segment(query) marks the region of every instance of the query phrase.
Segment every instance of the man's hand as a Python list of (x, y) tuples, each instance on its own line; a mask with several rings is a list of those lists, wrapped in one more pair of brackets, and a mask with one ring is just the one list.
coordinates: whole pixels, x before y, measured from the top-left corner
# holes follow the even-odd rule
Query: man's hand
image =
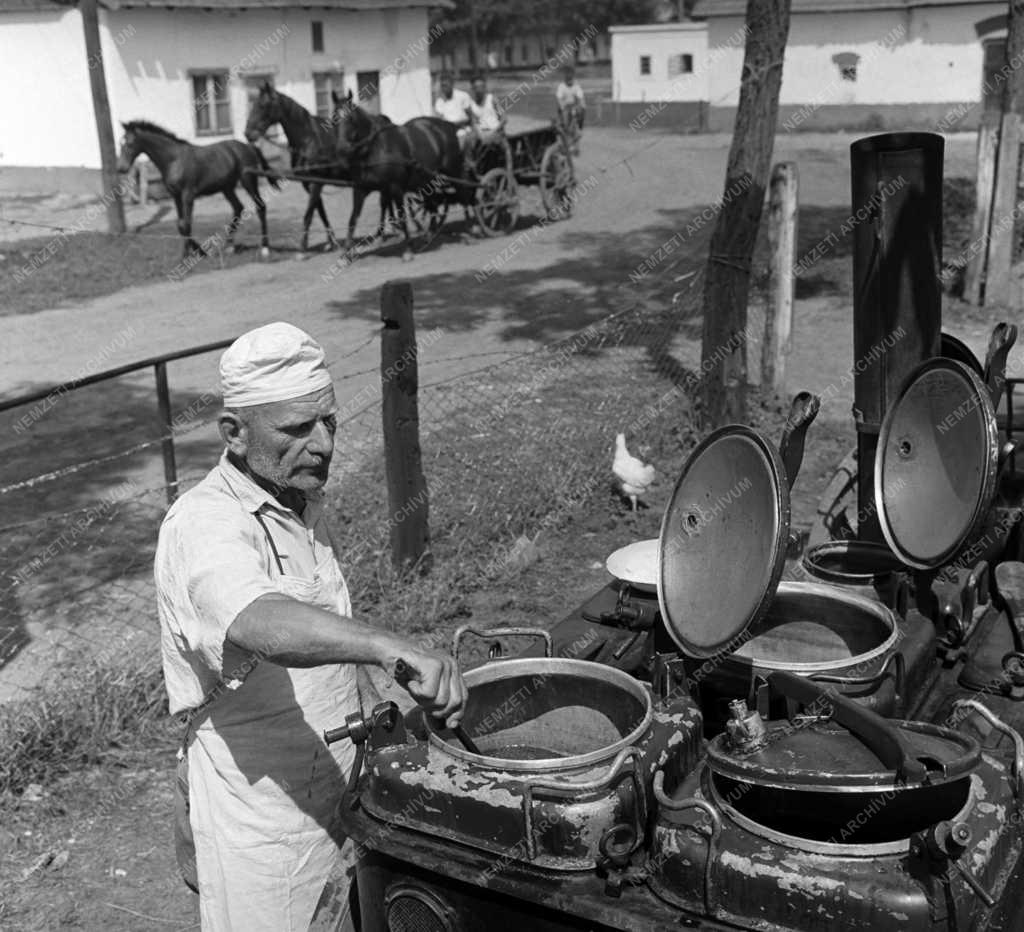
[(440, 652), (423, 651), (410, 644), (403, 646), (384, 663), (385, 668), (409, 693), (422, 707), (438, 718), (444, 719), (447, 728), (453, 728), (461, 722), (468, 693), (467, 689), (453, 658)]

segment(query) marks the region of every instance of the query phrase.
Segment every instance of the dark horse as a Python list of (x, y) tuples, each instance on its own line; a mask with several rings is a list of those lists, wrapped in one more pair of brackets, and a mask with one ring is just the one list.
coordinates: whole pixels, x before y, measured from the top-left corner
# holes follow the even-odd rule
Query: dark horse
[[(246, 140), (254, 144), (273, 125), (280, 124), (287, 138), (292, 170), (300, 174), (340, 181), (351, 181), (346, 163), (338, 159), (334, 129), (329, 122), (318, 119), (292, 98), (275, 90), (266, 81), (261, 87), (248, 119), (245, 131)], [(329, 248), (336, 248), (338, 244), (328, 220), (322, 198), (323, 182), (302, 182), (309, 196), (303, 222), (301, 249), (306, 252), (308, 245), (308, 235), (314, 209), (320, 218), (326, 231)], [(377, 235), (383, 237), (386, 213), (394, 211), (382, 193), (380, 223)], [(391, 125), (391, 121), (385, 116), (375, 117), (375, 126)]]
[(335, 118), (339, 157), (345, 162), (353, 184), (353, 205), (348, 227), (346, 251), (352, 257), (355, 227), (366, 195), (374, 189), (398, 208), (398, 219), (405, 241), (404, 259), (413, 257), (404, 205), (404, 194), (419, 194), (428, 212), (445, 198), (444, 188), (454, 181), (455, 200), (467, 207), (474, 202), (475, 193), (472, 185), (456, 183), (463, 176), (463, 158), (455, 126), (437, 117), (416, 117), (399, 126), (376, 124), (371, 116), (357, 106), (350, 91), (346, 97), (336, 100)]
[[(192, 249), (204, 255), (205, 251), (191, 236), (194, 199), (221, 192), (232, 206), (233, 216), (228, 228), (227, 249), (233, 249), (233, 237), (243, 215), (243, 206), (234, 190), (240, 183), (255, 204), (261, 227), (261, 253), (265, 258), (269, 253), (265, 204), (259, 192), (257, 170), (270, 170), (262, 154), (254, 147), (236, 140), (227, 140), (204, 146), (196, 146), (181, 139), (159, 126), (144, 120), (122, 123), (125, 133), (118, 161), (118, 171), (127, 173), (137, 157), (143, 153), (156, 165), (177, 209), (179, 231), (185, 240), (183, 256), (187, 257)], [(271, 187), (280, 188), (277, 179), (270, 178)]]

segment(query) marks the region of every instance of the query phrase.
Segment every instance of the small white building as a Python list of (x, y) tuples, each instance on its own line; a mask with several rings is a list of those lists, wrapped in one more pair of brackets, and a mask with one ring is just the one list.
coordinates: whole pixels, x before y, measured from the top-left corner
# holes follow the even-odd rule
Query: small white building
[[(778, 123), (783, 130), (840, 127), (874, 129), (921, 127), (945, 131), (976, 126), (986, 98), (996, 100), (1002, 85), (992, 79), (1004, 61), (1008, 4), (991, 0), (792, 0), (791, 24), (785, 56)], [(708, 30), (710, 129), (730, 129), (738, 100), (744, 50), (746, 0), (698, 0), (692, 15), (706, 20)]]
[[(332, 90), (359, 94), (366, 105), (400, 122), (431, 111), (430, 48), (433, 36), (428, 23), (428, 7), (449, 6), (448, 0), (130, 0), (100, 0), (100, 32), (107, 86), (116, 135), (120, 122), (144, 117), (197, 144), (243, 136), (250, 101), (263, 81), (268, 81), (314, 113), (329, 115)], [(17, 187), (18, 178), (44, 168), (83, 169), (94, 176), (100, 162), (81, 16), (76, 8), (41, 0), (0, 0), (0, 127), (0, 186)], [(68, 182), (69, 171), (50, 173)]]
[(708, 24), (703, 22), (675, 22), (645, 25), (615, 26), (610, 28), (612, 65), (612, 100), (624, 102), (696, 102), (708, 100)]

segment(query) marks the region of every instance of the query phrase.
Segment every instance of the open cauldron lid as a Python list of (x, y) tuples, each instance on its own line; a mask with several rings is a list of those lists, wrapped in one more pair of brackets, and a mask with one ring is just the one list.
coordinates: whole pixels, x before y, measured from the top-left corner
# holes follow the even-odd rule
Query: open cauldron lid
[(938, 567), (952, 559), (984, 518), (996, 491), (999, 451), (999, 439), (995, 412), (987, 386), (967, 365), (951, 359), (939, 357), (925, 361), (908, 376), (882, 423), (875, 460), (874, 489), (880, 525), (887, 544), (903, 563), (920, 570)]
[(750, 428), (734, 424), (714, 431), (689, 455), (662, 519), (658, 558), (658, 592), (661, 614), (668, 632), (683, 652), (692, 657), (706, 658), (738, 646), (744, 632), (766, 613), (783, 573), (790, 520), (790, 497), (784, 467), (774, 446)]

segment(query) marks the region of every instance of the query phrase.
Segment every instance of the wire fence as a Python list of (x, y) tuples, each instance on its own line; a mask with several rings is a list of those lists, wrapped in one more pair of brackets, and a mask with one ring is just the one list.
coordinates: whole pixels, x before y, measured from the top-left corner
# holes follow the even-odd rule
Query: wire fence
[[(466, 586), (494, 584), (515, 565), (516, 542), (565, 525), (589, 503), (612, 496), (611, 460), (615, 433), (624, 432), (633, 451), (656, 462), (685, 429), (700, 356), (689, 321), (697, 320), (698, 289), (668, 309), (635, 308), (615, 313), (545, 348), (488, 365), (471, 373), (419, 385), (421, 445), (429, 495), (431, 543), (435, 569), (459, 567), (455, 576)], [(53, 669), (71, 670), (132, 656), (156, 665), (158, 639), (152, 566), (158, 528), (167, 507), (160, 462), (160, 437), (149, 435), (129, 445), (113, 431), (91, 441), (89, 458), (0, 486), (0, 701), (29, 698)], [(359, 611), (372, 613), (388, 587), (398, 582), (390, 565), (389, 533), (405, 516), (388, 512), (379, 392), (354, 411), (343, 410), (329, 485), (330, 519), (341, 549), (339, 556)], [(215, 427), (216, 398), (175, 413), (175, 437), (192, 443), (191, 465), (179, 471), (180, 488), (187, 491), (215, 462), (219, 447)]]

